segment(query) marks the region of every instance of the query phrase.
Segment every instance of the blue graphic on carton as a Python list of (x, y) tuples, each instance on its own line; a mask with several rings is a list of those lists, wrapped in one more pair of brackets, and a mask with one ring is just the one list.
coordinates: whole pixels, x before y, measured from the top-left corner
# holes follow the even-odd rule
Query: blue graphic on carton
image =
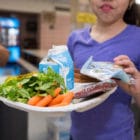
[(39, 64), (39, 71), (46, 72), (47, 72), (48, 67), (51, 67), (54, 71), (58, 73), (63, 77), (67, 88), (70, 90), (74, 88), (74, 71), (73, 62), (71, 57), (66, 46), (62, 46), (62, 48), (59, 47), (55, 48), (49, 50), (48, 53), (47, 57), (43, 58), (43, 59)]

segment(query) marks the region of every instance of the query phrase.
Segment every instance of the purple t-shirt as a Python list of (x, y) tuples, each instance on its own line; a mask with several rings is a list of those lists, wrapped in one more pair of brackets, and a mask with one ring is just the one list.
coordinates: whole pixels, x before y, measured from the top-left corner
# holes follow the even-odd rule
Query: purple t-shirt
[[(71, 133), (73, 140), (134, 140), (134, 121), (133, 114), (130, 107), (131, 105), (131, 97), (120, 88), (118, 88), (108, 99), (101, 104), (97, 106), (97, 107), (81, 113), (73, 111), (71, 115), (72, 120)], [(121, 54), (128, 55), (140, 71), (140, 28), (132, 25), (128, 25), (121, 33), (114, 37), (102, 43), (100, 43), (91, 38), (90, 33), (90, 27), (88, 27), (74, 31), (71, 33), (67, 44), (72, 57), (77, 68), (81, 68), (81, 67), (89, 57), (89, 56), (93, 56), (93, 59), (97, 61), (113, 61), (113, 58)]]

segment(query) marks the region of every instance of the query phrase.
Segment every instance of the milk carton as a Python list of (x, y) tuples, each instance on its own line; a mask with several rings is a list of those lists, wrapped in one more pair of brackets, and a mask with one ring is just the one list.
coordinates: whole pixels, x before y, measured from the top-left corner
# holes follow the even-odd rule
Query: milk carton
[(47, 56), (43, 58), (39, 64), (39, 71), (44, 72), (46, 73), (48, 68), (49, 67), (50, 67), (56, 72), (61, 75), (64, 79), (66, 86), (69, 90), (74, 88), (74, 71), (73, 62), (71, 57), (67, 48), (67, 46), (63, 45), (59, 46), (53, 46), (52, 49), (49, 50)]

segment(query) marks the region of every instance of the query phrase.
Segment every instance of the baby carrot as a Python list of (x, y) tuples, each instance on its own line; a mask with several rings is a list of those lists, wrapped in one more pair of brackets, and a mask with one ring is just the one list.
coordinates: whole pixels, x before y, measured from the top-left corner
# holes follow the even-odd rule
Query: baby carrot
[(27, 104), (35, 106), (33, 105), (35, 105), (44, 97), (36, 95), (32, 97), (28, 100)]
[(49, 106), (51, 106), (61, 103), (64, 98), (64, 94), (61, 94), (56, 97), (54, 98), (53, 99), (48, 105)]
[(52, 106), (55, 107), (64, 106), (70, 104), (74, 96), (74, 93), (69, 91), (70, 92), (67, 92), (64, 96), (64, 98), (61, 103), (54, 105)]
[(55, 97), (59, 95), (62, 89), (60, 88), (62, 87), (58, 87), (54, 90), (54, 94), (53, 97)]
[(69, 93), (68, 91), (65, 95), (65, 97), (62, 102), (64, 103), (64, 102), (69, 104), (72, 100), (74, 96), (74, 93), (69, 91)]
[(52, 100), (54, 98), (50, 95), (47, 95), (37, 103), (36, 106), (43, 107), (47, 106)]

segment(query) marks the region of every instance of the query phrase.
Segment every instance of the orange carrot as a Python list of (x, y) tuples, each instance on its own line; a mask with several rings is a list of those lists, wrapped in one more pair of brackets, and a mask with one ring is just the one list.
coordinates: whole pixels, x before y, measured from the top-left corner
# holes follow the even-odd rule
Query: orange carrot
[(47, 106), (52, 100), (54, 98), (50, 95), (46, 95), (45, 97), (36, 104), (36, 106), (43, 107)]
[(55, 105), (51, 105), (54, 107), (65, 106), (71, 103), (72, 100), (74, 96), (74, 93), (69, 91), (69, 92), (66, 93), (64, 97), (64, 98), (61, 103)]
[(27, 104), (35, 106), (33, 105), (35, 105), (44, 97), (36, 95), (32, 97), (28, 100)]
[(65, 96), (63, 95), (65, 94), (61, 94), (59, 95), (52, 100), (48, 105), (49, 106), (51, 106), (61, 103)]
[(54, 90), (54, 94), (53, 97), (55, 97), (59, 95), (62, 89), (60, 88), (62, 87), (58, 87)]

